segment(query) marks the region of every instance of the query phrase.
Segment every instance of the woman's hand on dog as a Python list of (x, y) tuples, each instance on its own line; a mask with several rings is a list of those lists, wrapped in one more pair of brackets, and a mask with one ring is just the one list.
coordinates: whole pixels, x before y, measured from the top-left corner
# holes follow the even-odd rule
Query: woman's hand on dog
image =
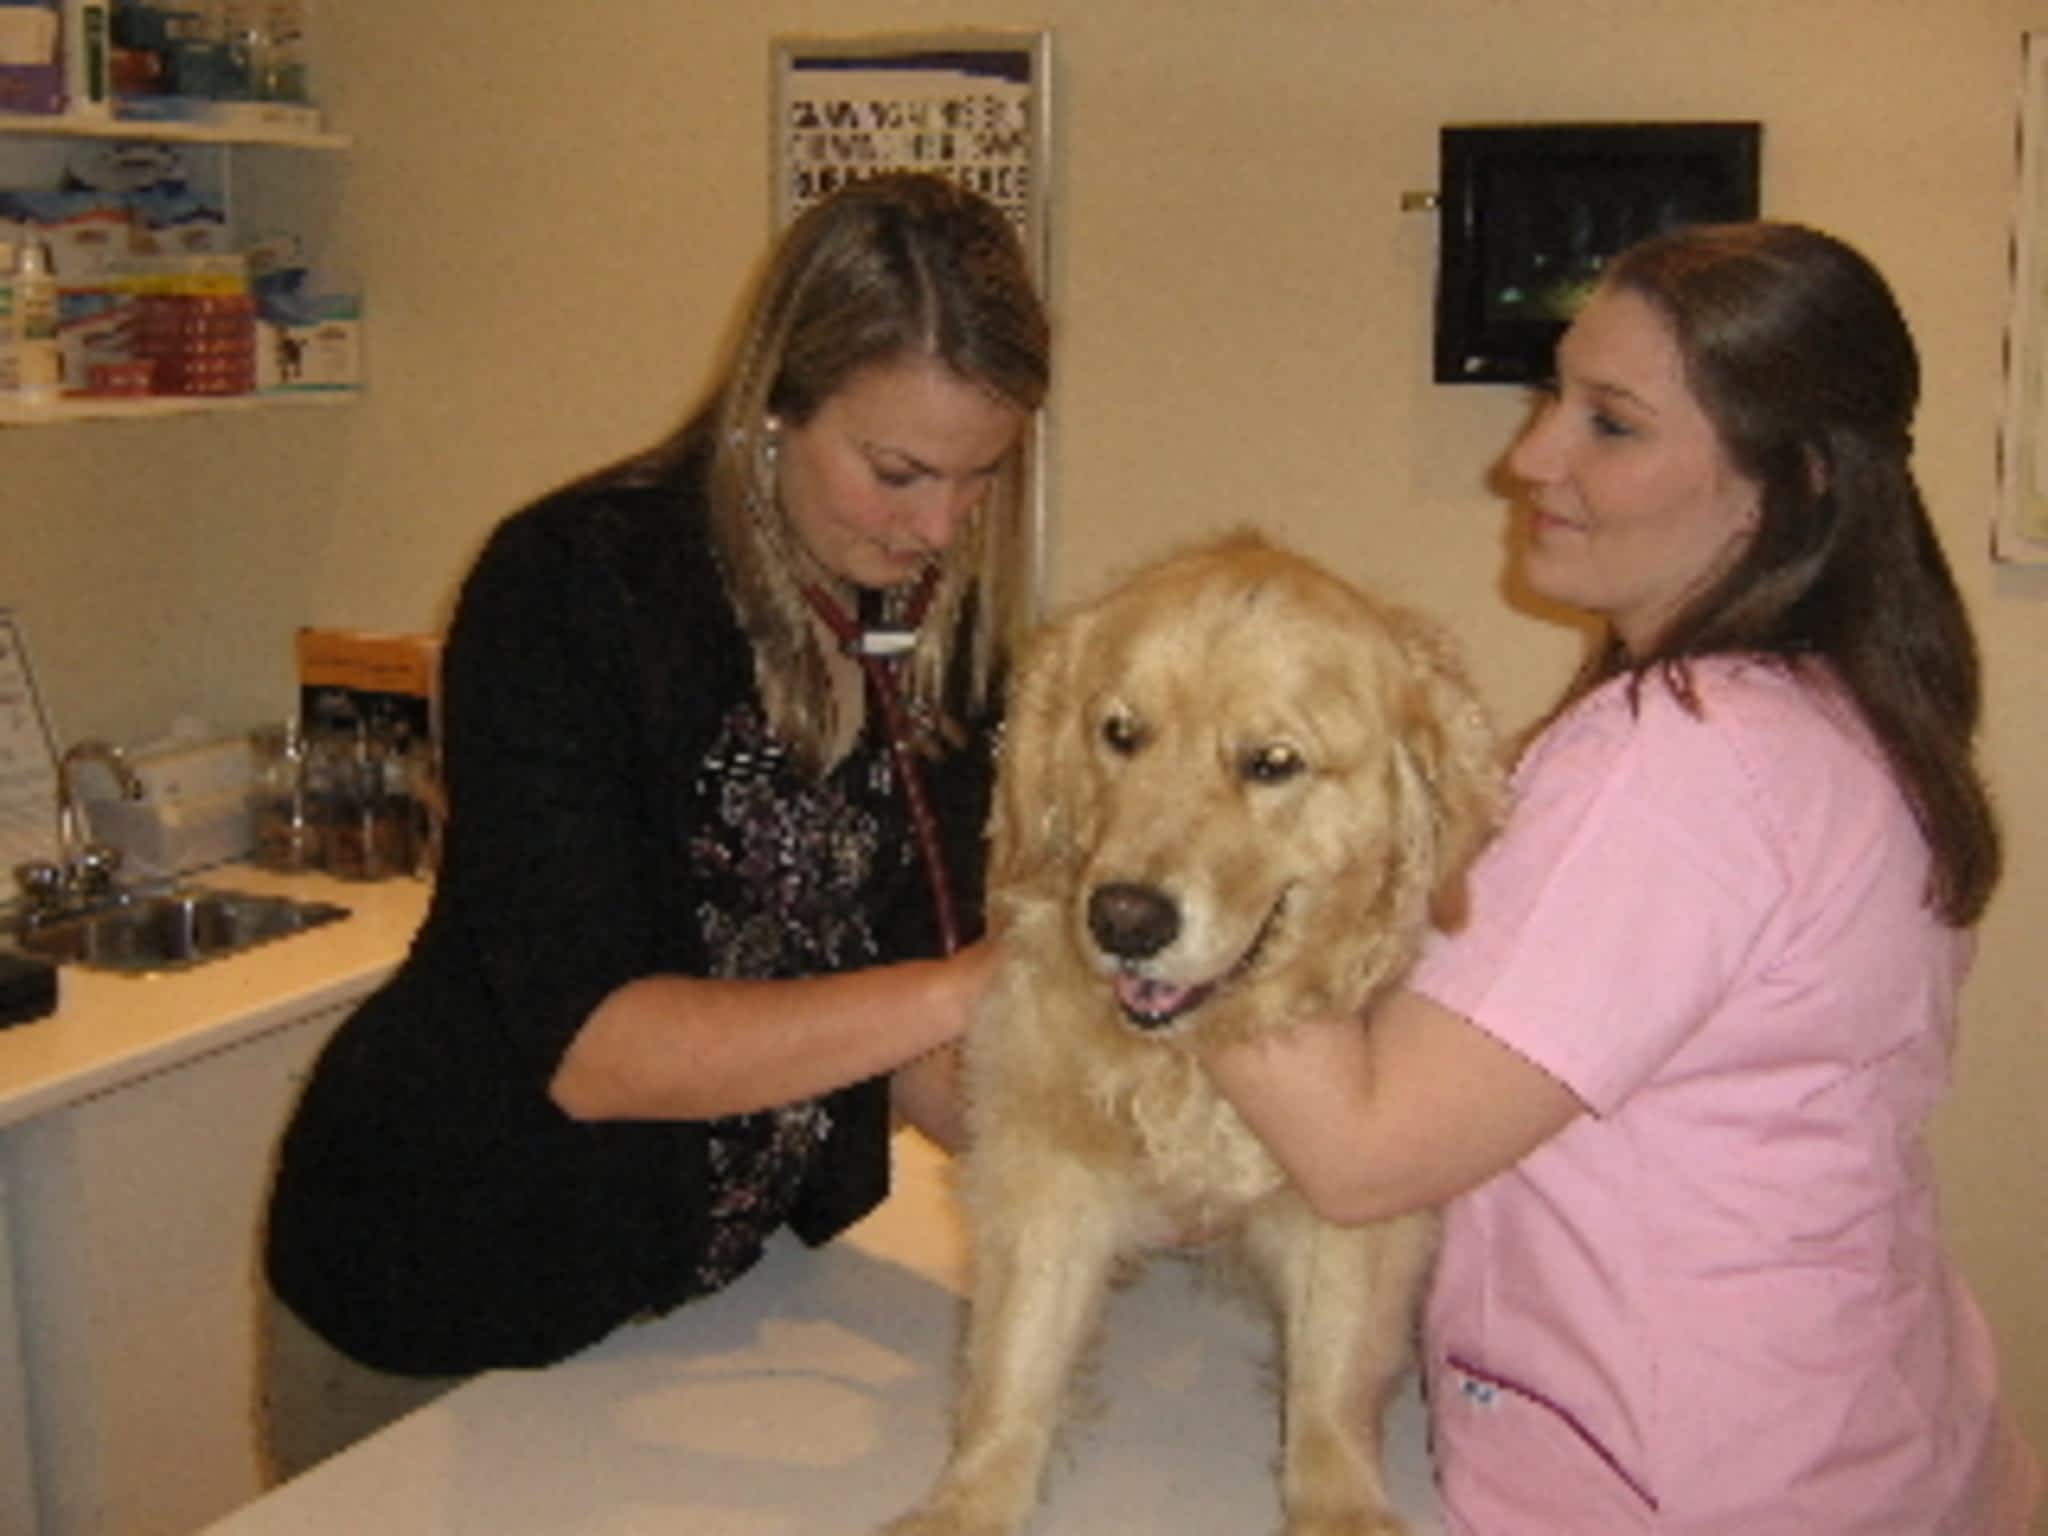
[(992, 940), (983, 939), (930, 966), (929, 1005), (943, 1021), (948, 1037), (946, 1043), (906, 1063), (892, 1075), (891, 1101), (896, 1112), (948, 1152), (958, 1153), (966, 1144), (960, 1042), (993, 981), (1000, 952)]

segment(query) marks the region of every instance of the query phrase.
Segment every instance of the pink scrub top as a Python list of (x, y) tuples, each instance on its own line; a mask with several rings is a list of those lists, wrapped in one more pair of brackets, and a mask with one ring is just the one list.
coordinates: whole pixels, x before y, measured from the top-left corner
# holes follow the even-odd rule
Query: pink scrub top
[(1473, 871), (1467, 924), (1432, 941), (1408, 984), (1472, 1021), (1568, 1085), (1591, 1111), (1506, 1173), (1452, 1203), (1427, 1314), (1425, 1368), (1442, 1493), (1451, 1530), (1483, 1536), (1737, 1536), (2020, 1536), (2039, 1492), (2040, 1472), (2000, 1407), (1987, 1328), (1939, 1244), (1936, 1185), (1923, 1131), (1947, 1081), (1969, 941), (1927, 911), (1925, 843), (1874, 747), (1833, 692), (1757, 664), (1724, 660), (1694, 665), (1698, 716), (1658, 681), (1606, 684), (1545, 730), (1518, 766), (1510, 824)]

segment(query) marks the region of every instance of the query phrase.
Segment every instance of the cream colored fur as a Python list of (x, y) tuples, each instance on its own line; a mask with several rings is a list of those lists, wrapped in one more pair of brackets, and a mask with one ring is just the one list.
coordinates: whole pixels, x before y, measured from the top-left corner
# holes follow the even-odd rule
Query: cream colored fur
[[(1281, 1488), (1289, 1536), (1396, 1536), (1379, 1469), (1380, 1408), (1408, 1361), (1415, 1302), (1433, 1253), (1434, 1219), (1423, 1214), (1360, 1230), (1321, 1223), (1205, 1076), (1198, 1047), (1358, 1011), (1408, 964), (1437, 895), (1490, 827), (1497, 786), (1494, 748), (1478, 707), (1440, 642), (1414, 618), (1376, 604), (1318, 567), (1246, 534), (1167, 560), (1043, 630), (1027, 650), (1013, 694), (992, 830), (991, 917), (1004, 949), (999, 978), (968, 1042), (971, 1142), (963, 1182), (974, 1231), (974, 1282), (953, 1455), (924, 1505), (887, 1528), (891, 1536), (1011, 1536), (1032, 1513), (1069, 1373), (1119, 1261), (1193, 1233), (1233, 1238), (1275, 1306), (1284, 1381)], [(1191, 985), (1211, 985), (1200, 1004), (1141, 1029), (1118, 1003), (1118, 970), (1151, 978), (1139, 1012)]]

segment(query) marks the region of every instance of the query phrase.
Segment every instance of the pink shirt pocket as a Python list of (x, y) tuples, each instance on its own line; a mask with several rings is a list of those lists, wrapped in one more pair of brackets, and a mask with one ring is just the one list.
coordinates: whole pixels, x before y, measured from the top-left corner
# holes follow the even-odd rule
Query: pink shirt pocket
[(1535, 1384), (1520, 1381), (1460, 1354), (1432, 1358), (1428, 1370), (1438, 1475), (1451, 1529), (1467, 1536), (1619, 1536), (1656, 1530), (1657, 1499), (1638, 1474), (1568, 1409)]

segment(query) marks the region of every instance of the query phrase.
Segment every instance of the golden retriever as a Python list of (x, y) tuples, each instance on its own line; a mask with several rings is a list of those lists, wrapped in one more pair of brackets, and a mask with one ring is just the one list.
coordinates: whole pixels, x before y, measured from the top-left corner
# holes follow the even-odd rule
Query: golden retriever
[(1040, 631), (1025, 652), (1014, 689), (992, 820), (991, 917), (1002, 947), (997, 981), (967, 1040), (970, 1138), (962, 1184), (973, 1230), (974, 1278), (953, 1454), (925, 1503), (887, 1528), (889, 1536), (1008, 1536), (1030, 1518), (1069, 1372), (1120, 1261), (1194, 1233), (1232, 1237), (1277, 1310), (1284, 1381), (1282, 1496), (1290, 1536), (1397, 1536), (1380, 1473), (1380, 1409), (1408, 1361), (1416, 1298), (1434, 1251), (1430, 1214), (1349, 1230), (1316, 1219), (1203, 1071), (1201, 1047), (1358, 1011), (1404, 970), (1427, 923), (1433, 897), (1490, 828), (1498, 789), (1495, 748), (1477, 703), (1436, 634), (1411, 616), (1379, 605), (1313, 563), (1246, 533), (1168, 559)]

